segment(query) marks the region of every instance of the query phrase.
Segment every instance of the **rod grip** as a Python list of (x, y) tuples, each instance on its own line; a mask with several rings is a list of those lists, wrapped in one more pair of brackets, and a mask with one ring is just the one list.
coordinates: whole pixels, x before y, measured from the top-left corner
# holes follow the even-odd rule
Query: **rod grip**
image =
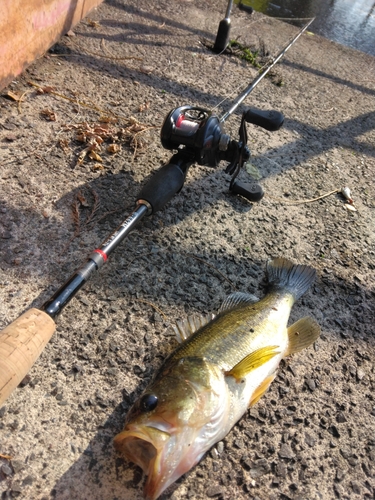
[(167, 202), (171, 200), (174, 195), (180, 191), (184, 183), (185, 177), (185, 173), (183, 172), (178, 164), (169, 163), (158, 170), (148, 181), (139, 194), (137, 200), (145, 200), (152, 206), (152, 213), (155, 213), (161, 209)]
[(55, 323), (48, 314), (35, 308), (32, 308), (24, 313), (2, 331), (0, 333), (0, 408), (8, 397), (24, 378), (37, 359), (52, 336), (55, 330)]

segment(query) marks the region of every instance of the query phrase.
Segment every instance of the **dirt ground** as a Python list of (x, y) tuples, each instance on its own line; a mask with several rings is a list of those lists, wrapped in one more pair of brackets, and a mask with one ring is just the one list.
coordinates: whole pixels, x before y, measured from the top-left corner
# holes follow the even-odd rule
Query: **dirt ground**
[[(194, 312), (215, 312), (226, 295), (235, 290), (263, 295), (265, 261), (280, 255), (314, 266), (319, 274), (314, 287), (293, 307), (291, 322), (307, 314), (316, 318), (323, 331), (316, 345), (284, 361), (268, 393), (205, 458), (162, 497), (167, 499), (354, 499), (375, 498), (375, 397), (374, 288), (375, 58), (307, 33), (289, 51), (275, 71), (281, 87), (266, 77), (246, 101), (247, 105), (284, 112), (285, 127), (273, 133), (248, 125), (252, 175), (258, 177), (266, 195), (255, 205), (228, 192), (229, 179), (223, 168), (191, 167), (184, 189), (159, 213), (144, 220), (57, 319), (57, 331), (28, 376), (0, 410), (0, 498), (79, 500), (141, 500), (144, 479), (139, 469), (115, 453), (111, 439), (121, 430), (126, 412), (170, 350), (176, 346), (171, 323)], [(161, 0), (146, 3), (135, 0), (108, 0), (3, 91), (0, 100), (0, 171), (1, 175), (0, 224), (0, 327), (6, 326), (32, 305), (39, 308), (131, 211), (144, 179), (172, 157), (160, 144), (159, 132), (165, 115), (173, 108), (187, 103), (211, 109), (226, 98), (220, 109), (229, 109), (232, 98), (256, 76), (256, 69), (235, 56), (213, 55), (202, 43), (203, 38), (213, 41), (227, 1)], [(257, 14), (252, 15), (233, 9), (231, 37), (273, 55), (286, 45), (298, 28)], [(346, 185), (350, 188), (357, 211), (350, 211), (340, 193), (307, 202)], [(226, 131), (237, 140), (241, 109), (226, 122)], [(104, 139), (100, 150), (83, 153), (91, 133)]]

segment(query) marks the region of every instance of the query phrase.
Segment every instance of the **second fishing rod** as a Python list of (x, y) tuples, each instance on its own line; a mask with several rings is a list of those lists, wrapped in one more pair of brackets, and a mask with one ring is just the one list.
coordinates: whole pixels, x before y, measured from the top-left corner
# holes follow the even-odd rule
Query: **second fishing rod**
[(231, 109), (219, 116), (206, 109), (188, 105), (177, 107), (168, 113), (161, 128), (161, 143), (164, 148), (175, 152), (168, 163), (162, 167), (148, 179), (136, 198), (134, 210), (100, 246), (92, 251), (85, 263), (50, 297), (40, 309), (31, 308), (0, 332), (0, 406), (25, 376), (49, 341), (55, 329), (55, 319), (95, 272), (105, 264), (112, 253), (145, 216), (150, 216), (163, 208), (183, 187), (188, 170), (194, 163), (215, 168), (223, 161), (227, 163), (225, 171), (231, 176), (229, 188), (233, 193), (243, 196), (252, 202), (260, 201), (264, 192), (259, 184), (241, 182), (236, 179), (239, 172), (250, 156), (247, 141), (246, 123), (255, 124), (269, 131), (276, 131), (282, 126), (284, 119), (282, 113), (275, 111), (265, 111), (253, 108), (245, 109), (242, 115), (238, 139), (231, 138), (224, 130), (224, 124), (227, 120), (309, 26), (312, 20), (298, 32), (288, 44), (258, 75), (233, 102)]

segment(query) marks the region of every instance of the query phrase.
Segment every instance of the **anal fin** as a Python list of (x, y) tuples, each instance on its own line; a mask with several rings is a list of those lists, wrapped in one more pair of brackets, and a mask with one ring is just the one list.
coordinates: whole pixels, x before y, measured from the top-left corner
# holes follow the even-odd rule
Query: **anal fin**
[(298, 352), (307, 347), (313, 343), (317, 340), (320, 334), (320, 327), (318, 323), (311, 317), (306, 317), (299, 320), (288, 328), (287, 330), (289, 341), (288, 351), (287, 351), (286, 355), (289, 355)]
[(245, 377), (253, 370), (261, 366), (271, 359), (276, 355), (281, 353), (277, 349), (280, 347), (276, 346), (267, 346), (256, 350), (251, 353), (244, 358), (238, 363), (230, 370), (224, 373), (227, 376), (231, 376), (235, 378), (239, 381)]
[(256, 404), (266, 392), (274, 379), (276, 375), (276, 372), (265, 379), (258, 387), (254, 392), (250, 399), (249, 406), (252, 406)]

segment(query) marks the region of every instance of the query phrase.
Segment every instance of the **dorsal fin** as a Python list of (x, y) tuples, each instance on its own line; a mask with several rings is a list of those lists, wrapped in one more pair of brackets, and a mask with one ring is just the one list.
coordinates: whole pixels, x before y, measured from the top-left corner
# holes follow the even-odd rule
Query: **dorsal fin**
[(177, 321), (173, 328), (175, 332), (176, 336), (178, 342), (181, 343), (194, 334), (194, 333), (214, 319), (215, 315), (211, 314), (206, 315), (192, 315), (183, 320)]
[(287, 330), (289, 341), (288, 351), (285, 356), (298, 352), (307, 347), (316, 341), (320, 334), (320, 326), (312, 317), (306, 317), (299, 320), (288, 328)]
[(252, 294), (245, 293), (241, 292), (235, 292), (226, 297), (220, 308), (218, 312), (219, 313), (238, 307), (242, 305), (248, 305), (259, 301), (259, 298)]

